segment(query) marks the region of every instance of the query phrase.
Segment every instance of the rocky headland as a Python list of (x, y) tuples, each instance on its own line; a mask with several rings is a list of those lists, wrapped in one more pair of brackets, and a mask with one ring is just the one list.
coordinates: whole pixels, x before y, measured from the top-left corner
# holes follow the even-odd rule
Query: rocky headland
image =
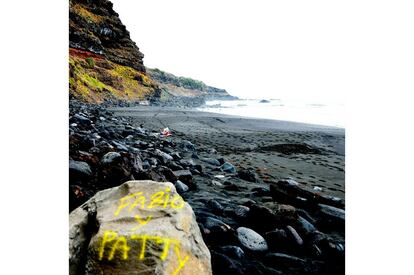
[(158, 69), (146, 69), (150, 77), (157, 82), (161, 90), (158, 104), (162, 106), (172, 106), (197, 107), (204, 104), (208, 100), (233, 100), (238, 98), (233, 96), (232, 96), (225, 90), (206, 85), (204, 82), (186, 77), (178, 77), (170, 73), (165, 72)]

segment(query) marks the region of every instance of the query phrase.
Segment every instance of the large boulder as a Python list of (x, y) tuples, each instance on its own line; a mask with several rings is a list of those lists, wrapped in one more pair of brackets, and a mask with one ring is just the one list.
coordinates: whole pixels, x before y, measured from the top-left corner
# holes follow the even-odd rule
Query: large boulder
[(173, 184), (166, 182), (142, 181), (129, 181), (119, 186), (101, 191), (70, 214), (70, 240), (69, 244), (70, 252), (70, 274), (198, 274), (212, 274), (210, 253), (203, 240), (192, 209), (178, 194)]

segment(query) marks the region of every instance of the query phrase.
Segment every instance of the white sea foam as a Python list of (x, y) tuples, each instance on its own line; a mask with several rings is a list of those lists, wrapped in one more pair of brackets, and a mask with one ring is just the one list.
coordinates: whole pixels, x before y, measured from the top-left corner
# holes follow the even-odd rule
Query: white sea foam
[(197, 110), (211, 112), (248, 117), (271, 119), (298, 122), (340, 127), (345, 128), (345, 108), (343, 103), (331, 102), (324, 102), (286, 99), (270, 99), (269, 102), (262, 103), (257, 99), (243, 99), (239, 100), (223, 101), (219, 100), (207, 101), (205, 106), (199, 108)]

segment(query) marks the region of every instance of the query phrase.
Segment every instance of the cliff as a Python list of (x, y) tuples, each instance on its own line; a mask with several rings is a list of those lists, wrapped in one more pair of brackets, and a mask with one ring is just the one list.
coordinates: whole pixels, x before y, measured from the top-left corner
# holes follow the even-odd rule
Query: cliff
[(69, 7), (69, 90), (71, 98), (79, 99), (83, 101), (100, 103), (108, 100), (113, 101), (135, 101), (158, 98), (160, 92), (156, 83), (149, 78), (143, 64), (143, 55), (135, 43), (131, 39), (128, 31), (119, 18), (118, 14), (114, 11), (112, 3), (107, 0), (69, 0)]
[(146, 69), (143, 62), (144, 55), (140, 52), (138, 46), (131, 39), (128, 31), (119, 18), (118, 14), (113, 10), (113, 4), (107, 0), (69, 0), (69, 90), (70, 98), (93, 103), (112, 102), (133, 102), (145, 100), (164, 105), (197, 106), (202, 105), (207, 99), (235, 99), (224, 90), (209, 86), (200, 81), (189, 78), (176, 76), (156, 69)]

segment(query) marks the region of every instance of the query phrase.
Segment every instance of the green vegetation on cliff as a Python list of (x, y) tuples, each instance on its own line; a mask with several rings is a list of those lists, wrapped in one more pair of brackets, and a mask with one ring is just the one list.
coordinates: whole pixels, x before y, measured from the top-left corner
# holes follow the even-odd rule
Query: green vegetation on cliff
[(100, 103), (106, 100), (138, 101), (157, 98), (160, 92), (157, 84), (149, 78), (143, 65), (143, 55), (135, 44), (130, 38), (129, 33), (114, 10), (111, 2), (107, 0), (86, 1), (80, 0), (70, 0), (69, 15), (69, 88), (70, 96), (83, 101)]
[(189, 89), (196, 89), (202, 91), (202, 90), (206, 90), (208, 86), (205, 83), (201, 81), (186, 77), (176, 77), (173, 75), (160, 70), (156, 68), (154, 69), (149, 69), (149, 72), (162, 82), (165, 82), (173, 84), (177, 86), (183, 87)]
[(233, 97), (226, 92), (226, 90), (213, 87), (207, 85), (201, 81), (186, 77), (179, 77), (156, 68), (152, 69), (147, 68), (146, 70), (149, 76), (155, 81), (156, 81), (162, 90), (160, 101), (167, 101), (174, 97), (182, 97), (195, 98), (195, 97), (207, 99), (209, 98), (222, 99), (224, 98), (229, 99), (233, 99)]
[(135, 101), (144, 100), (149, 98), (158, 92), (158, 86), (147, 76), (143, 73), (136, 70), (130, 67), (117, 64), (99, 56), (85, 58), (85, 52), (78, 50), (70, 49), (69, 62), (69, 90), (72, 97), (83, 101), (100, 103), (106, 100), (116, 100)]

